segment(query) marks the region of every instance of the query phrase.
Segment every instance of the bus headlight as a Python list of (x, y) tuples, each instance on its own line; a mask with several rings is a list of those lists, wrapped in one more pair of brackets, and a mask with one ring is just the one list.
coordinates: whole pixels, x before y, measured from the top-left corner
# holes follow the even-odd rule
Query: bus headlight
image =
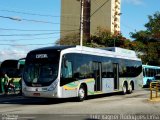
[(57, 83), (59, 82), (55, 81), (48, 89), (48, 91), (52, 91), (57, 87)]

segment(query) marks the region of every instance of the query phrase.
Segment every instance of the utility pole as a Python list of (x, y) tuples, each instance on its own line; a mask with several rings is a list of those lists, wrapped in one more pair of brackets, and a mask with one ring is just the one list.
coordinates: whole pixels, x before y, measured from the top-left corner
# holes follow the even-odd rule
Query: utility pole
[(90, 42), (90, 14), (91, 4), (90, 0), (81, 0), (81, 12), (80, 27), (80, 45), (83, 46), (83, 38), (84, 36), (87, 41), (88, 42)]
[(83, 21), (84, 17), (83, 19), (84, 15), (83, 17), (84, 11), (84, 0), (79, 1), (81, 2), (81, 10), (80, 23), (80, 46), (83, 46), (83, 23), (84, 19)]
[(84, 0), (84, 36), (86, 40), (86, 41), (90, 43), (91, 42), (90, 39), (90, 20), (91, 6), (91, 0)]

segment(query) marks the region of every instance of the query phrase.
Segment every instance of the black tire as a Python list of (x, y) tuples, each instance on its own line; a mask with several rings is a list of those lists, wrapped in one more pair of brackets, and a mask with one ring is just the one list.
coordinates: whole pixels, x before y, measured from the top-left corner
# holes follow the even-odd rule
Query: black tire
[(128, 87), (128, 89), (127, 93), (130, 94), (133, 92), (133, 83), (130, 83)]
[(122, 93), (124, 96), (127, 92), (127, 86), (125, 82), (123, 85), (122, 92)]
[(151, 87), (150, 86), (151, 80), (148, 79), (146, 83), (147, 88)]
[(78, 99), (77, 97), (78, 101), (79, 102), (84, 101), (86, 97), (86, 90), (84, 86), (82, 85), (81, 85), (78, 91)]

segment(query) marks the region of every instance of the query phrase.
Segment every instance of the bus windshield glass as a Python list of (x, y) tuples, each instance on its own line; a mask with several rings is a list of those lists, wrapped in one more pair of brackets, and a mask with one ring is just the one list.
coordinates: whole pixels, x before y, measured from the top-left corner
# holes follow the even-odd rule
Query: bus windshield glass
[[(27, 56), (25, 68), (23, 74), (24, 72), (23, 76), (24, 82), (29, 86), (47, 86), (51, 84), (55, 79), (56, 81), (56, 79), (58, 75), (58, 69), (59, 59), (59, 55), (54, 54), (48, 55), (50, 54), (45, 55), (48, 57), (42, 58), (41, 59), (40, 54), (34, 54), (35, 55), (31, 55)], [(39, 57), (34, 57), (32, 56), (37, 56), (39, 55)], [(44, 56), (44, 55), (45, 54), (41, 55)]]

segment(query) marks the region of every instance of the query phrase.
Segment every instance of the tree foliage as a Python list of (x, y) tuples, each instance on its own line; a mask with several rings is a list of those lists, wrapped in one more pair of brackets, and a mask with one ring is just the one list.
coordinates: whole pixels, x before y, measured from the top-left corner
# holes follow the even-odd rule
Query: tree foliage
[[(102, 48), (107, 47), (120, 47), (129, 49), (134, 50), (138, 53), (139, 57), (141, 57), (143, 62), (143, 64), (158, 65), (160, 65), (160, 22), (160, 12), (156, 12), (153, 16), (148, 16), (148, 20), (150, 20), (145, 24), (146, 30), (136, 31), (138, 32), (133, 33), (132, 31), (131, 36), (131, 37), (135, 39), (134, 41), (127, 39), (120, 33), (117, 33), (113, 34), (106, 29), (107, 28), (99, 27), (98, 26), (97, 31), (95, 34), (91, 35), (91, 42), (87, 42), (84, 37), (83, 44), (85, 46)], [(56, 44), (65, 45), (79, 45), (80, 43), (80, 38), (79, 33), (72, 33), (65, 36), (56, 42)]]
[(79, 34), (80, 33), (71, 33), (67, 34), (63, 37), (56, 41), (55, 44), (62, 45), (79, 45), (80, 41), (79, 43), (80, 40), (79, 37), (80, 39)]
[[(87, 42), (86, 40), (83, 40), (83, 44), (84, 46), (95, 47), (99, 47), (97, 48), (103, 47), (101, 48), (106, 47), (114, 47), (114, 46), (116, 47), (131, 48), (129, 47), (131, 43), (130, 40), (129, 40), (124, 37), (123, 37), (121, 33), (119, 34), (113, 34), (106, 29), (106, 28), (99, 27), (98, 26), (97, 31), (95, 34), (91, 35), (91, 42)], [(80, 38), (79, 33), (72, 33), (68, 34), (60, 39), (56, 41), (56, 44), (65, 45), (79, 45), (80, 43)]]
[(135, 42), (142, 42), (140, 43), (144, 46), (139, 49), (143, 52), (143, 55), (141, 55), (142, 61), (143, 59), (144, 64), (159, 65), (160, 65), (160, 58), (159, 60), (160, 56), (160, 12), (158, 12), (154, 13), (151, 17), (151, 15), (148, 16), (148, 20), (150, 20), (145, 24), (146, 30), (140, 31), (133, 33), (131, 33), (131, 37), (135, 39)]

